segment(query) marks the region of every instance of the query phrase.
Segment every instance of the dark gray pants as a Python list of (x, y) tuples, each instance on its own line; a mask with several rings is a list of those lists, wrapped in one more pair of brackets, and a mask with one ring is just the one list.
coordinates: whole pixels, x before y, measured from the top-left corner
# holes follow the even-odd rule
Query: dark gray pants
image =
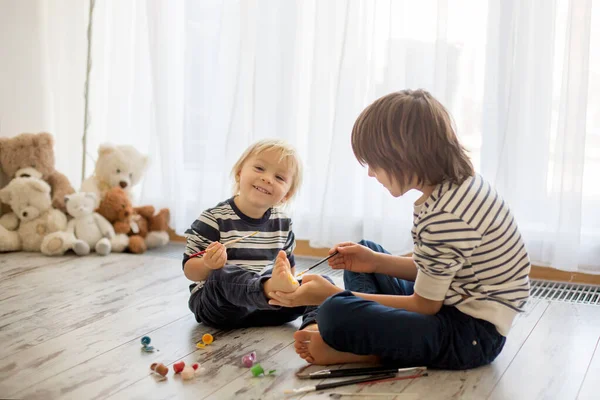
[[(271, 269), (261, 275), (257, 273), (248, 271), (238, 266), (226, 265), (222, 268), (212, 271), (202, 288), (189, 297), (189, 307), (198, 321), (213, 327), (223, 329), (228, 329), (257, 326), (270, 326), (281, 325), (303, 316), (302, 328), (315, 322), (317, 307), (307, 306), (288, 308), (269, 305), (263, 291), (263, 284), (271, 275)], [(330, 281), (329, 277), (324, 277)]]

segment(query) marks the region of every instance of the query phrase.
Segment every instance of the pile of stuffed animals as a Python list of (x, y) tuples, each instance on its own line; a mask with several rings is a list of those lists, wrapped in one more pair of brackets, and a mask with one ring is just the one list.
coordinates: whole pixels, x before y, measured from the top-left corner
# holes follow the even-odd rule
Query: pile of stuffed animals
[(141, 180), (149, 159), (131, 146), (102, 145), (99, 149), (94, 174), (83, 182), (80, 191), (76, 193), (66, 176), (55, 170), (54, 147), (53, 137), (47, 133), (32, 134), (24, 133), (12, 138), (0, 138), (0, 169), (11, 179), (6, 186), (0, 190), (0, 200), (2, 207), (0, 221), (0, 252), (26, 251), (39, 252), (48, 255), (62, 255), (69, 251), (82, 256), (93, 251), (101, 255), (126, 251), (137, 254), (144, 253), (147, 249), (163, 246), (169, 241), (168, 227), (170, 214), (166, 208), (156, 212), (152, 205), (132, 207), (132, 188)]

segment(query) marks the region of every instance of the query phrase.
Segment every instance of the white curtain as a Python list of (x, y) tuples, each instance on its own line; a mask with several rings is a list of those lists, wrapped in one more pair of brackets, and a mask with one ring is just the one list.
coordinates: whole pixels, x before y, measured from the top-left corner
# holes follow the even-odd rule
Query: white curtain
[[(514, 210), (534, 263), (569, 270), (600, 273), (600, 190), (594, 180), (600, 167), (600, 54), (590, 50), (600, 45), (600, 12), (590, 0), (388, 1), (246, 0), (96, 1), (90, 95), (91, 122), (87, 150), (93, 157), (100, 142), (131, 143), (151, 156), (152, 165), (139, 189), (140, 203), (171, 207), (176, 230), (181, 233), (201, 211), (230, 195), (229, 169), (248, 144), (262, 137), (281, 137), (298, 146), (306, 167), (306, 182), (292, 208), (297, 236), (317, 246), (329, 246), (339, 241), (366, 238), (380, 242), (392, 252), (410, 251), (411, 207), (417, 193), (395, 200), (357, 164), (348, 142), (353, 122), (363, 108), (379, 96), (404, 88), (426, 88), (442, 101), (454, 116), (461, 140), (470, 150), (476, 169), (493, 182)], [(94, 165), (88, 160), (88, 175)]]
[(537, 265), (550, 265), (566, 270), (600, 273), (600, 195), (596, 181), (600, 168), (600, 92), (600, 58), (597, 50), (600, 44), (600, 9), (592, 10), (592, 0), (556, 1), (531, 0), (527, 1), (491, 1), (487, 30), (487, 51), (482, 132), (482, 157), (481, 170), (496, 186), (513, 208), (532, 259)]
[(96, 0), (93, 16), (93, 36), (91, 56), (92, 71), (90, 79), (89, 98), (90, 123), (88, 133), (86, 155), (86, 175), (92, 175), (99, 145), (104, 143), (133, 145), (141, 152), (149, 155), (151, 162), (143, 181), (135, 190), (137, 203), (171, 208), (172, 226), (180, 231), (192, 216), (183, 212), (184, 200), (190, 196), (186, 192), (194, 189), (195, 183), (186, 181), (183, 159), (183, 149), (189, 144), (184, 142), (185, 62), (187, 54), (185, 31), (185, 4), (181, 1), (104, 1)]
[(85, 63), (87, 44), (86, 33), (88, 4), (79, 0), (0, 0), (0, 137), (11, 137), (24, 132), (34, 133), (45, 131), (52, 133), (55, 139), (56, 168), (67, 176), (74, 186), (81, 180), (82, 156), (81, 136), (83, 125)]

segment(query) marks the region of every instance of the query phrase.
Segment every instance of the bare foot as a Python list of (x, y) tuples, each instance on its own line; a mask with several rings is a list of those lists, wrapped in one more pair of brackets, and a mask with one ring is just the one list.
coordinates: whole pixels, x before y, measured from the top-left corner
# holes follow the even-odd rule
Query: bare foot
[(291, 273), (290, 265), (285, 252), (284, 251), (280, 251), (277, 256), (272, 273), (271, 278), (266, 281), (263, 286), (263, 290), (267, 298), (269, 298), (268, 293), (277, 291), (284, 292), (294, 292), (299, 286), (298, 282)]
[(347, 352), (341, 352), (334, 349), (327, 345), (323, 340), (318, 330), (311, 329), (312, 326), (308, 326), (303, 330), (295, 332), (294, 336), (295, 342), (295, 350), (300, 357), (304, 359), (309, 363), (317, 365), (346, 364), (344, 363), (375, 363), (379, 361), (379, 358), (375, 356), (362, 356)]
[[(307, 362), (312, 363), (312, 358), (308, 350), (308, 341), (303, 341), (295, 340), (294, 346), (296, 352), (299, 356), (307, 361)], [(318, 332), (318, 324), (314, 323), (303, 328), (304, 331)]]

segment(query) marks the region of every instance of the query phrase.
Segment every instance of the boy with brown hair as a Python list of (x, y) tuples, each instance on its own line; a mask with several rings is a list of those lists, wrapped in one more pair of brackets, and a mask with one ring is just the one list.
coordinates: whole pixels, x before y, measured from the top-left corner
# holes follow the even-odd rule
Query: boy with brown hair
[(408, 366), (424, 365), (444, 369), (466, 369), (488, 364), (500, 353), (515, 317), (529, 297), (529, 258), (514, 218), (505, 202), (483, 178), (476, 174), (464, 148), (459, 143), (448, 112), (434, 97), (424, 90), (405, 90), (382, 97), (366, 108), (357, 119), (352, 132), (352, 147), (358, 162), (368, 167), (368, 175), (375, 178), (396, 198), (413, 189), (423, 194), (415, 203), (412, 233), (414, 247), (412, 257), (391, 256), (379, 245), (366, 241), (338, 244), (329, 251), (340, 253), (329, 260), (331, 268), (344, 270), (345, 292), (316, 276), (293, 293), (274, 293), (271, 304), (290, 306), (320, 304), (316, 323), (295, 334), (297, 353), (309, 362), (319, 364), (379, 361)]

